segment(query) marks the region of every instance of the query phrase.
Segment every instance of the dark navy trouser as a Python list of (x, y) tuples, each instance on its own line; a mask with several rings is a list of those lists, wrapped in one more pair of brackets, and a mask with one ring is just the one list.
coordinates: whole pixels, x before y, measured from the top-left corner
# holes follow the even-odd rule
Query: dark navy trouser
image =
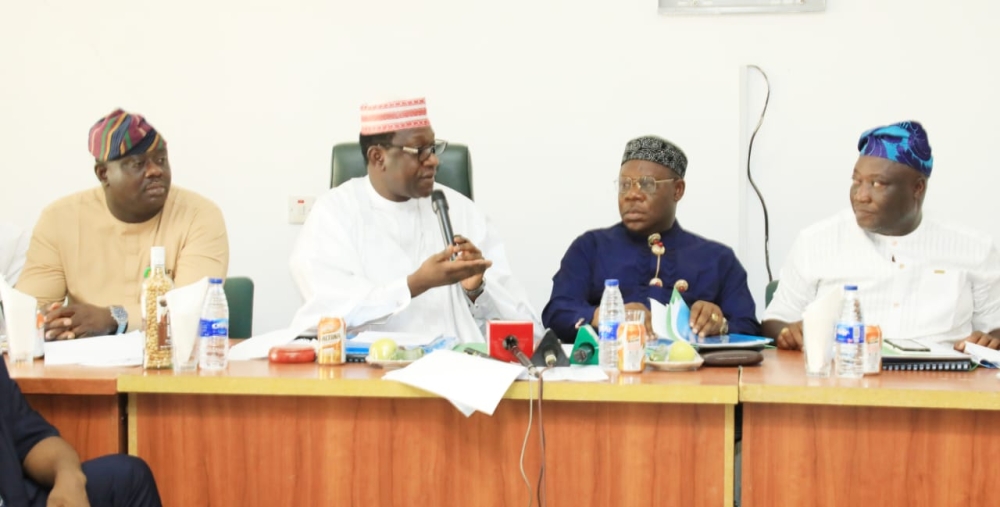
[[(161, 507), (161, 500), (151, 471), (146, 463), (139, 458), (122, 454), (99, 457), (82, 463), (82, 469), (87, 479), (86, 490), (91, 507)], [(29, 496), (34, 489), (35, 494), (30, 503), (31, 507), (46, 507), (49, 490), (30, 483), (28, 487)]]

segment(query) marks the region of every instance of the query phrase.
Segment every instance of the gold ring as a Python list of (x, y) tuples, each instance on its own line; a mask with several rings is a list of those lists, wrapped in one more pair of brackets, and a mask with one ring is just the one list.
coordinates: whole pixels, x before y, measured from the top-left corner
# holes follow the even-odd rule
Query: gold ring
[(779, 334), (781, 335), (785, 335), (788, 334), (789, 330), (789, 328), (787, 327), (783, 327)]
[(712, 314), (711, 315), (711, 319), (713, 322), (717, 322), (719, 319), (718, 315), (714, 313)]

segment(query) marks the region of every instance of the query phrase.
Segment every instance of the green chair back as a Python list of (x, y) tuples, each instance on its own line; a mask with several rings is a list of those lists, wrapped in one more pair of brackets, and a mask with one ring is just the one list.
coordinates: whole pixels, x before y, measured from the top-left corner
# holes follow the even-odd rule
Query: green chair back
[[(458, 191), (470, 199), (473, 199), (472, 183), (472, 167), (471, 158), (468, 147), (464, 145), (449, 143), (444, 152), (438, 156), (440, 161), (435, 178), (436, 182)], [(331, 189), (352, 178), (366, 176), (367, 168), (358, 142), (336, 144), (332, 149)]]
[(765, 307), (769, 306), (770, 303), (777, 289), (779, 281), (778, 280), (774, 280), (767, 284), (765, 294)]
[(229, 333), (229, 338), (248, 338), (252, 336), (254, 285), (252, 279), (245, 277), (230, 277), (225, 280), (224, 287), (230, 314)]

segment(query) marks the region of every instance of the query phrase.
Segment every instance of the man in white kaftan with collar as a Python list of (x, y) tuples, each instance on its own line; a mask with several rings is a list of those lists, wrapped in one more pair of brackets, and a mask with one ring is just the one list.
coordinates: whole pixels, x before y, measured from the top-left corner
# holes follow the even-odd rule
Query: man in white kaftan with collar
[(966, 341), (996, 349), (1000, 347), (1000, 254), (992, 238), (980, 232), (943, 224), (922, 215), (921, 209), (933, 163), (926, 132), (918, 122), (904, 122), (866, 131), (859, 141), (860, 156), (854, 170), (850, 196), (852, 208), (803, 230), (798, 237), (781, 272), (778, 289), (764, 316), (763, 334), (775, 338), (779, 348), (799, 349), (802, 344), (802, 314), (807, 305), (829, 290), (843, 290), (844, 285), (857, 285), (864, 322), (879, 325), (885, 338), (911, 338), (950, 343), (962, 351)]
[[(343, 316), (350, 330), (366, 329), (452, 336), (463, 342), (484, 342), (487, 320), (517, 320), (535, 322), (535, 335), (541, 337), (542, 329), (522, 287), (514, 279), (502, 244), (487, 219), (466, 196), (434, 182), (438, 155), (447, 145), (436, 139), (427, 119), (423, 98), (364, 106), (362, 113), (361, 147), (368, 162), (368, 176), (352, 179), (332, 189), (316, 200), (291, 256), (291, 271), (305, 302), (293, 320), (293, 329), (314, 328), (322, 316)], [(447, 198), (455, 243), (447, 247), (429, 197), (432, 190), (441, 190)]]

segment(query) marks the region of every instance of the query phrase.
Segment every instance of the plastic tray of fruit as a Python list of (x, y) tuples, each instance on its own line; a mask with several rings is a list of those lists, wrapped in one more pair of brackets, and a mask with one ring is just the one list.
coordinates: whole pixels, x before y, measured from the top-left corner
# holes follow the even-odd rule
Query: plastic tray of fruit
[(689, 343), (679, 340), (672, 342), (660, 342), (647, 348), (647, 363), (651, 368), (663, 371), (690, 371), (697, 370), (705, 361)]
[(369, 349), (369, 353), (365, 360), (370, 365), (387, 369), (400, 368), (409, 365), (424, 355), (424, 351), (421, 347), (411, 348), (405, 348), (397, 346), (396, 341), (386, 338), (374, 341)]

